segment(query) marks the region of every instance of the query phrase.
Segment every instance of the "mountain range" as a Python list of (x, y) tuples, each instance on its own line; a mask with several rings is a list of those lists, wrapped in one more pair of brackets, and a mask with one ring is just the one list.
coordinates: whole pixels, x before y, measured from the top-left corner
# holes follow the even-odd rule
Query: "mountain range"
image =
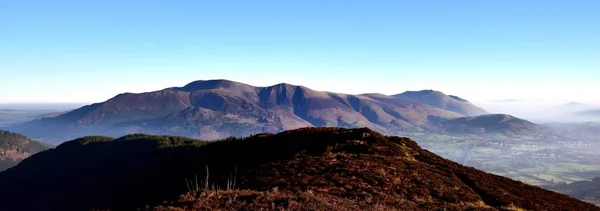
[(108, 137), (85, 137), (63, 143), (55, 148), (31, 156), (15, 167), (0, 173), (0, 210), (251, 210), (600, 210), (593, 205), (553, 192), (452, 162), (419, 147), (417, 143), (407, 138), (385, 136), (366, 128), (353, 129), (331, 128), (305, 128), (274, 134), (259, 134), (245, 138), (231, 138), (211, 143), (182, 137), (135, 134), (116, 139)]
[[(331, 126), (352, 128), (359, 127), (368, 127), (387, 134), (394, 134), (399, 131), (405, 132), (416, 131), (454, 132), (471, 130), (445, 130), (450, 122), (439, 124), (442, 120), (474, 116), (489, 113), (461, 98), (430, 90), (415, 92), (406, 92), (398, 95), (368, 94), (353, 95), (313, 90), (307, 87), (287, 84), (279, 84), (267, 87), (258, 87), (226, 80), (193, 81), (182, 87), (175, 87), (157, 91), (137, 94), (129, 93), (120, 94), (106, 102), (89, 105), (55, 117), (41, 119), (10, 128), (11, 131), (19, 132), (31, 137), (47, 140), (66, 140), (91, 134), (117, 136), (133, 133), (166, 134), (206, 139), (215, 139), (233, 136), (243, 136), (265, 132), (272, 133), (303, 127), (312, 127)], [(512, 124), (521, 121), (513, 117), (514, 121), (480, 121), (484, 123), (503, 124)], [(462, 124), (466, 127), (476, 126), (475, 131), (480, 131), (482, 125)], [(503, 128), (500, 126), (483, 126), (487, 128)], [(506, 132), (499, 130), (490, 130), (490, 132)], [(480, 119), (492, 118), (492, 116), (485, 116)], [(514, 128), (509, 125), (504, 128)]]

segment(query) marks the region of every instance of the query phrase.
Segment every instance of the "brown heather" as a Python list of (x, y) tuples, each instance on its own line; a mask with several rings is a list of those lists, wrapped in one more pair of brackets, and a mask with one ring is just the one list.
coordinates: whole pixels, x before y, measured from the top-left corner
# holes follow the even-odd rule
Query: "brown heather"
[[(600, 210), (597, 206), (553, 192), (461, 165), (445, 159), (419, 147), (415, 142), (407, 138), (384, 136), (367, 128), (357, 129), (329, 128), (304, 128), (275, 134), (261, 134), (242, 139), (230, 139), (208, 143), (175, 137), (138, 135), (124, 137), (113, 141), (80, 142), (86, 145), (68, 144), (40, 155), (34, 155), (10, 171), (0, 174), (0, 193), (7, 196), (0, 201), (0, 205), (17, 210), (83, 210), (88, 209), (133, 210), (139, 208), (147, 210), (579, 210)], [(185, 181), (195, 177), (208, 178), (211, 188), (188, 193)], [(236, 190), (220, 190), (231, 178), (234, 168), (236, 173)], [(56, 157), (69, 153), (68, 160), (52, 160)], [(45, 175), (42, 181), (37, 181), (30, 175)], [(206, 176), (207, 165), (210, 170), (210, 177)], [(1, 181), (11, 181), (10, 185)]]

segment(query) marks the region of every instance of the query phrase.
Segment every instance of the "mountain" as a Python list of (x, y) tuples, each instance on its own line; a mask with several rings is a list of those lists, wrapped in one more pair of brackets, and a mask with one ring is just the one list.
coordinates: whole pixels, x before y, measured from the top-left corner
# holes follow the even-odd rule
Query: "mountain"
[(547, 186), (546, 188), (560, 192), (568, 195), (574, 197), (581, 199), (586, 200), (600, 204), (600, 177), (597, 177), (590, 181), (582, 181), (576, 182), (569, 184), (559, 184), (552, 186)]
[(324, 128), (304, 128), (275, 134), (260, 134), (245, 138), (234, 138), (213, 142), (205, 142), (186, 138), (169, 136), (130, 135), (116, 139), (105, 137), (86, 137), (64, 143), (53, 149), (31, 156), (15, 167), (0, 174), (0, 210), (134, 210), (138, 208), (149, 210), (496, 210), (600, 210), (593, 205), (553, 192), (452, 162), (419, 147), (416, 142), (406, 138), (385, 136), (366, 128), (358, 129)]
[(585, 116), (596, 117), (600, 117), (600, 109), (591, 109), (589, 110), (578, 112), (579, 115)]
[(183, 87), (170, 88), (158, 91), (138, 94), (127, 93), (119, 95), (105, 102), (88, 105), (53, 118), (45, 118), (12, 128), (12, 130), (34, 137), (52, 138), (58, 140), (65, 140), (92, 134), (112, 136), (120, 136), (132, 133), (170, 134), (205, 139), (214, 139), (268, 132), (272, 133), (290, 129), (312, 126), (367, 127), (383, 132), (418, 130), (427, 126), (431, 118), (447, 118), (460, 117), (464, 115), (422, 104), (416, 101), (377, 94), (352, 95), (312, 90), (306, 87), (287, 84), (279, 84), (267, 87), (256, 87), (241, 83), (225, 80), (194, 81)]
[(55, 117), (65, 112), (60, 112), (52, 110), (26, 110), (4, 109), (0, 109), (0, 128), (9, 126), (19, 124), (25, 123), (36, 119), (47, 117)]
[(570, 102), (556, 107), (557, 110), (565, 112), (573, 112), (586, 110), (592, 108), (592, 106), (587, 104), (575, 102)]
[(502, 114), (487, 114), (489, 115), (484, 115), (472, 117), (463, 117), (440, 121), (438, 124), (444, 131), (452, 133), (467, 133), (488, 134), (492, 133), (515, 134), (534, 131), (540, 128), (540, 126), (525, 120), (514, 117), (514, 116)]
[(0, 172), (12, 167), (19, 163), (19, 162), (35, 153), (49, 149), (49, 146), (36, 141), (30, 140), (26, 137), (20, 134), (13, 133), (6, 131), (0, 130)]
[(453, 112), (459, 113), (466, 116), (475, 116), (487, 114), (489, 113), (485, 110), (474, 105), (468, 101), (459, 97), (451, 95), (447, 95), (441, 92), (433, 90), (422, 90), (420, 91), (409, 91), (399, 94), (393, 96), (393, 97), (405, 99), (412, 100), (441, 109), (446, 110)]

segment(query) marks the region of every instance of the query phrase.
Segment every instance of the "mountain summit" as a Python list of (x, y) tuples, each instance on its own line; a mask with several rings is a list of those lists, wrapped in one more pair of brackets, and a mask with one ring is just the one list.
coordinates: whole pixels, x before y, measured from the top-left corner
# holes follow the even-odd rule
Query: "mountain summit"
[(451, 95), (447, 95), (439, 91), (431, 90), (423, 90), (419, 91), (409, 91), (399, 94), (392, 96), (399, 98), (412, 100), (428, 105), (438, 108), (454, 112), (459, 113), (466, 116), (475, 116), (487, 114), (489, 113), (485, 110), (474, 105), (468, 101), (459, 97)]

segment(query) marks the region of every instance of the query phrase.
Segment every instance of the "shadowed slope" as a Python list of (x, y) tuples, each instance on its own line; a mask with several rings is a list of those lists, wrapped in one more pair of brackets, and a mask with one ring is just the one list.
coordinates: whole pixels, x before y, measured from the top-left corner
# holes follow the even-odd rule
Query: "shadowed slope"
[[(306, 209), (417, 210), (445, 209), (450, 210), (476, 209), (481, 210), (520, 208), (535, 210), (600, 210), (592, 205), (555, 193), (454, 163), (422, 149), (414, 142), (406, 138), (384, 136), (368, 129), (306, 128), (275, 134), (262, 134), (243, 139), (232, 139), (210, 143), (178, 137), (138, 135), (132, 135), (113, 140), (109, 138), (86, 138), (65, 143), (54, 149), (37, 154), (27, 159), (18, 166), (0, 174), (0, 205), (2, 210), (86, 210), (90, 208), (120, 210), (130, 210), (148, 205), (154, 205), (173, 200), (177, 202), (160, 205), (156, 210), (195, 209), (279, 209), (302, 210)], [(223, 192), (205, 191), (185, 194), (178, 200), (180, 194), (187, 192), (185, 179), (207, 177), (206, 168), (210, 169), (208, 183), (225, 188), (225, 183), (235, 175), (236, 190)]]

